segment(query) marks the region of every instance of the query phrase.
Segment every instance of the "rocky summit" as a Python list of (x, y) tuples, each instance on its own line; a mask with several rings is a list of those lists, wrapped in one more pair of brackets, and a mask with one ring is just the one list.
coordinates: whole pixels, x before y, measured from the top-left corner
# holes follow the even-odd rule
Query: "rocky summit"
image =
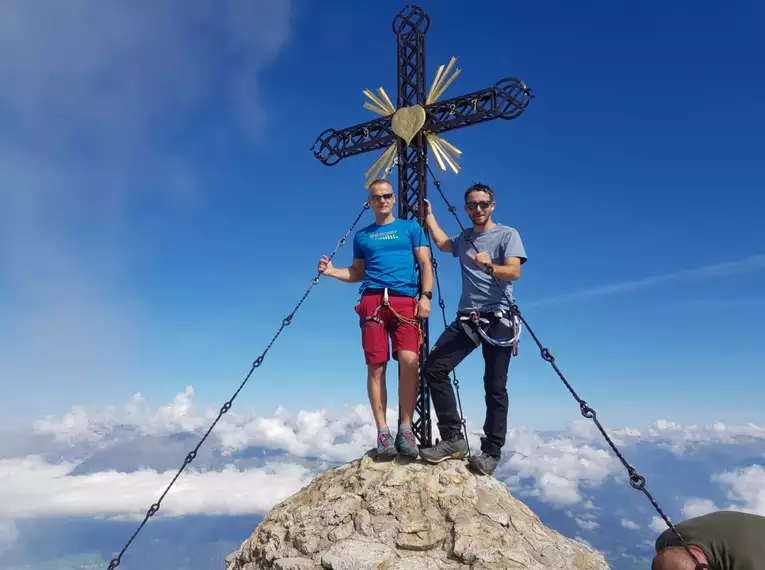
[(512, 569), (535, 570), (610, 570), (602, 554), (545, 526), (526, 505), (511, 495), (506, 485), (491, 477), (474, 474), (463, 461), (450, 460), (434, 466), (417, 461), (400, 460), (377, 462), (366, 456), (321, 474), (296, 494), (275, 506), (247, 540), (226, 558), (226, 570), (489, 570)]

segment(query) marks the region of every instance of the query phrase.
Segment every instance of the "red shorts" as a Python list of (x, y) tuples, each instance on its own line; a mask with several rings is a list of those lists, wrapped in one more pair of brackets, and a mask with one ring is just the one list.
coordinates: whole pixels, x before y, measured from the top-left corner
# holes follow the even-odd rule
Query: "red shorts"
[[(420, 344), (420, 335), (418, 326), (406, 322), (402, 322), (386, 307), (381, 307), (383, 299), (383, 293), (363, 294), (360, 302), (354, 307), (360, 318), (361, 337), (365, 358), (367, 364), (380, 364), (388, 361), (390, 357), (388, 338), (390, 334), (392, 346), (393, 358), (397, 360), (397, 351), (406, 350), (418, 353)], [(389, 302), (392, 308), (402, 316), (408, 319), (414, 319), (417, 301), (414, 297), (395, 296), (389, 294)], [(366, 319), (373, 316), (378, 308), (377, 317), (381, 322)]]

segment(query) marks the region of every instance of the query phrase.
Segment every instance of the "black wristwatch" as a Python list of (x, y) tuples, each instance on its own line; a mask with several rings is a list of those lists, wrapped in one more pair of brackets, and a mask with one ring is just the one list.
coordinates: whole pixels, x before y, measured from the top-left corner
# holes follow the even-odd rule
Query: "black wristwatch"
[(429, 298), (427, 299), (432, 300), (432, 292), (430, 291), (423, 291), (420, 296), (423, 297), (423, 296)]

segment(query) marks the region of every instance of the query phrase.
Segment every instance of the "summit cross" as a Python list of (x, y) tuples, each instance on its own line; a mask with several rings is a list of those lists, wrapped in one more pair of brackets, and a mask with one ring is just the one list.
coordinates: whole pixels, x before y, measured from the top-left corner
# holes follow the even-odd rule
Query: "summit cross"
[[(460, 170), (455, 157), (462, 153), (438, 134), (494, 119), (514, 120), (522, 115), (533, 97), (529, 88), (519, 79), (512, 77), (501, 79), (494, 86), (438, 102), (440, 97), (462, 70), (452, 71), (456, 59), (452, 58), (446, 68), (440, 66), (430, 88), (426, 91), (425, 36), (431, 21), (423, 9), (416, 5), (407, 5), (393, 19), (393, 31), (397, 38), (397, 107), (393, 106), (384, 89), (378, 88), (376, 95), (369, 90), (363, 92), (370, 100), (363, 107), (382, 116), (344, 129), (327, 129), (318, 136), (311, 150), (323, 164), (331, 166), (350, 156), (385, 149), (383, 153), (366, 173), (366, 187), (374, 178), (385, 177), (394, 165), (398, 164), (398, 218), (415, 219), (424, 226), (422, 202), (427, 196), (427, 148), (431, 150), (442, 171), (448, 166), (456, 173)], [(432, 446), (432, 427), (430, 415), (430, 390), (420, 368), (418, 393), (413, 430), (421, 446)], [(420, 350), (420, 363), (424, 363), (429, 351), (428, 318), (422, 324), (424, 338)]]

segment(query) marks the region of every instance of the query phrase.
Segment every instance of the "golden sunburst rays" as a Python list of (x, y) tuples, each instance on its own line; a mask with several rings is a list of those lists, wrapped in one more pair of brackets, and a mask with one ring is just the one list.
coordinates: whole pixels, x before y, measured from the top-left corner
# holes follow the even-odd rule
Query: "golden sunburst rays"
[(373, 94), (371, 90), (367, 89), (363, 91), (363, 94), (367, 96), (373, 103), (365, 102), (363, 106), (365, 108), (381, 115), (386, 116), (394, 114), (396, 110), (390, 99), (385, 91), (382, 87), (379, 87), (377, 91), (379, 95), (379, 99)]
[(426, 99), (426, 105), (430, 105), (436, 102), (454, 80), (461, 72), (461, 69), (456, 69), (451, 77), (447, 78), (458, 58), (452, 57), (445, 70), (443, 64), (439, 66)]
[[(443, 138), (432, 132), (424, 132), (428, 144), (441, 170), (445, 172), (447, 164), (457, 175), (460, 168), (457, 162), (457, 158), (461, 156), (462, 152)], [(426, 99), (426, 105), (431, 105), (437, 101), (457, 76), (461, 73), (461, 69), (457, 68), (452, 74), (452, 69), (457, 60), (457, 57), (452, 57), (446, 67), (443, 64), (439, 66)]]
[[(425, 111), (419, 104), (406, 108), (396, 109), (384, 89), (379, 87), (376, 94), (367, 89), (362, 92), (370, 101), (364, 102), (364, 108), (385, 117), (392, 115), (392, 130), (408, 145), (420, 130), (425, 123)], [(441, 170), (445, 171), (448, 165), (457, 175), (460, 169), (456, 159), (463, 153), (439, 135), (425, 130), (423, 134)], [(439, 99), (454, 80), (462, 71), (458, 68), (452, 71), (457, 59), (453, 56), (446, 66), (442, 65), (438, 68), (426, 98), (426, 106), (431, 105)], [(380, 156), (365, 173), (367, 180), (364, 188), (368, 188), (373, 180), (386, 177), (392, 170), (396, 157), (398, 141), (394, 141)]]
[[(367, 180), (364, 188), (368, 188), (371, 182), (379, 178), (384, 178), (391, 172), (395, 156), (397, 145), (397, 141), (392, 143), (365, 173)], [(371, 102), (365, 102), (363, 107), (382, 116), (395, 115), (396, 109), (385, 91), (382, 87), (377, 88), (378, 97), (369, 89), (364, 90), (363, 94), (369, 98)]]

